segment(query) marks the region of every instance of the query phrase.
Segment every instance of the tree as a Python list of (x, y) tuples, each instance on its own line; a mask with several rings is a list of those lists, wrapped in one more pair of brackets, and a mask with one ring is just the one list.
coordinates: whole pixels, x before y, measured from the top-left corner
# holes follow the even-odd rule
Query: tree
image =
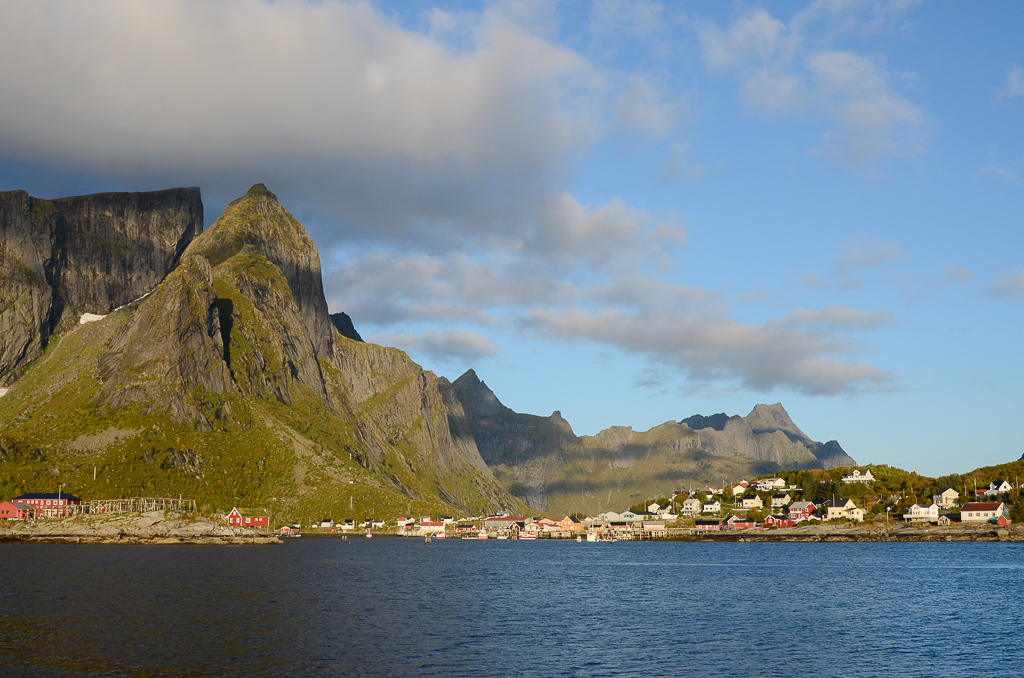
[(702, 505), (708, 501), (708, 497), (705, 492), (699, 491), (692, 496), (697, 499)]
[(1024, 522), (1024, 501), (1018, 501), (1011, 506), (1009, 514), (1011, 519), (1016, 523), (1019, 522)]
[(722, 499), (724, 503), (734, 503), (735, 499), (734, 493), (731, 484), (727, 484), (723, 490)]

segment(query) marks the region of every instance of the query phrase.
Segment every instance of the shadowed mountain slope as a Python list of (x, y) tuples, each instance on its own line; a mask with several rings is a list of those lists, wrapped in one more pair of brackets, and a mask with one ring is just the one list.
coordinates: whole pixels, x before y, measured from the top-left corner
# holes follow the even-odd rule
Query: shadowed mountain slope
[(856, 465), (835, 441), (823, 444), (811, 440), (794, 424), (781, 404), (756, 406), (748, 416), (696, 415), (680, 422), (668, 422), (643, 433), (615, 425), (593, 436), (576, 436), (558, 411), (547, 417), (517, 413), (504, 406), (472, 369), (452, 383), (482, 457), (509, 491), (536, 509), (560, 513), (620, 509), (647, 498), (662, 496), (690, 485), (713, 484), (792, 469), (815, 469)]

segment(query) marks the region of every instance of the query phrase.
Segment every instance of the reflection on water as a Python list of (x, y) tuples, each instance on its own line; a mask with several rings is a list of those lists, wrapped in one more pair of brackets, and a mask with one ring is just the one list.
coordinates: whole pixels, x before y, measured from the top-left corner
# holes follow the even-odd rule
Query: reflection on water
[(1020, 573), (1024, 544), (733, 544), (537, 542), (449, 540), (428, 546), (414, 539), (321, 539), (304, 537), (280, 546), (124, 546), (2, 545), (0, 559), (6, 578), (0, 586), (0, 675), (23, 676), (461, 676), (661, 676), (726, 674), (732, 676), (919, 676), (1004, 675), (1024, 657), (1018, 640), (1023, 627), (1013, 611), (1024, 590)]

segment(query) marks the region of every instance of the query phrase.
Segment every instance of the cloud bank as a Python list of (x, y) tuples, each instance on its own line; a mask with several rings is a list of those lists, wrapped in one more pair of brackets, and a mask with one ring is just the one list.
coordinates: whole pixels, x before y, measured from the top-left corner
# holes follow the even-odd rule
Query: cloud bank
[[(103, 0), (95, 2), (6, 2), (0, 45), (0, 163), (29, 165), (102, 180), (123, 190), (199, 184), (207, 195), (230, 200), (257, 180), (265, 183), (311, 227), (323, 256), (330, 305), (348, 311), (370, 335), (438, 360), (478, 360), (503, 350), (491, 332), (604, 345), (670, 366), (692, 382), (727, 382), (758, 390), (785, 388), (820, 396), (884, 387), (892, 376), (853, 359), (859, 348), (838, 333), (879, 326), (887, 317), (833, 306), (762, 323), (738, 322), (718, 293), (671, 281), (672, 252), (687, 242), (675, 215), (656, 215), (612, 195), (590, 205), (570, 191), (573, 161), (619, 129), (666, 140), (676, 127), (679, 108), (645, 72), (622, 72), (598, 64), (554, 38), (540, 3), (494, 3), (479, 12), (428, 11), (413, 29), (367, 2), (241, 2)], [(770, 113), (817, 111), (836, 123), (815, 152), (838, 165), (911, 150), (921, 112), (894, 93), (884, 66), (850, 52), (804, 47), (797, 21), (787, 25), (757, 10), (725, 28), (705, 25), (700, 42), (709, 68), (737, 72), (747, 105)], [(645, 4), (632, 29), (641, 33), (663, 25), (664, 9)], [(603, 2), (594, 12), (594, 31), (606, 30), (623, 6)]]

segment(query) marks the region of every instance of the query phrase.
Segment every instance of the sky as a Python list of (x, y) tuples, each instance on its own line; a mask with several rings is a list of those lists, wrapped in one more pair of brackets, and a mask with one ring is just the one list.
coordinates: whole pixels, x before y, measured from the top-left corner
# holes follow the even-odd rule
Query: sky
[(262, 181), (309, 230), (319, 249), (330, 311), (348, 311), (364, 339), (405, 349), (420, 365), (452, 380), (472, 367), (508, 407), (537, 415), (559, 410), (579, 435), (620, 424), (640, 430), (697, 413), (747, 414), (756, 403), (780, 403), (813, 440), (837, 440), (859, 463), (884, 463), (936, 476), (1021, 458), (1024, 363), (1024, 2), (817, 0), (809, 2), (381, 2), (7, 1), (0, 30), (0, 190), (23, 189), (38, 197), (200, 186), (209, 226), (228, 202)]

